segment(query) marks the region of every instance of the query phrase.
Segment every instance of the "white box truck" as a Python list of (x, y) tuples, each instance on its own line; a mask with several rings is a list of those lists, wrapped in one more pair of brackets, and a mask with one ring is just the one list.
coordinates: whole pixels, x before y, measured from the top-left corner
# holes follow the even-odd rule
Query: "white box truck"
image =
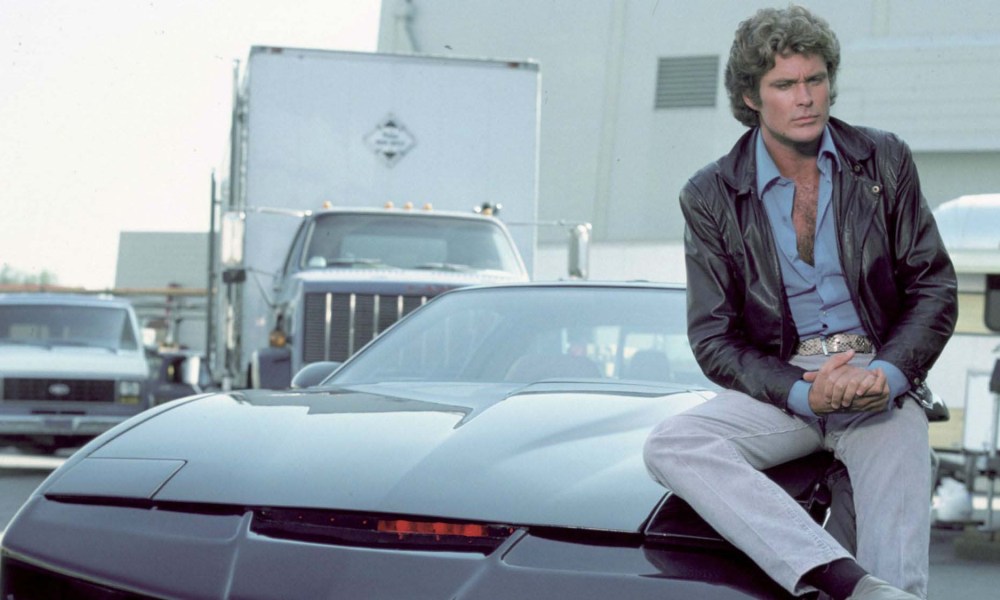
[(236, 386), (286, 388), (293, 374), (310, 361), (341, 361), (403, 315), (443, 290), (471, 284), (523, 280), (530, 277), (536, 240), (540, 68), (534, 62), (452, 58), (253, 46), (245, 64), (235, 75), (230, 150), (220, 186), (213, 185), (213, 239), (218, 240), (211, 261), (209, 356), (216, 374)]

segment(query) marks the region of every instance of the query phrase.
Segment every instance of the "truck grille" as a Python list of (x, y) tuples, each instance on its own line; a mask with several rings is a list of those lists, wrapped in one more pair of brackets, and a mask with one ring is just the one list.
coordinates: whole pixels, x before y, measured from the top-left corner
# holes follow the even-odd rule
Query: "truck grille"
[(303, 338), (303, 359), (305, 363), (320, 361), (343, 361), (380, 333), (404, 316), (427, 301), (429, 296), (416, 296), (340, 293), (306, 293)]
[(40, 400), (55, 401), (96, 402), (115, 402), (115, 380), (59, 379), (44, 378), (40, 379), (26, 378), (4, 378), (2, 382), (2, 398), (6, 401), (36, 401)]

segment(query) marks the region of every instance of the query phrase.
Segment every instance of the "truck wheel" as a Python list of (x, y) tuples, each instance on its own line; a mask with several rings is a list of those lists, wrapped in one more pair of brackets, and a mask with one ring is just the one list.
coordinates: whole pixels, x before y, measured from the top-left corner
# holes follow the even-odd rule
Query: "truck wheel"
[(255, 371), (253, 367), (253, 361), (247, 365), (246, 372), (246, 377), (244, 383), (245, 388), (250, 389), (259, 389), (259, 380), (256, 379), (255, 375)]

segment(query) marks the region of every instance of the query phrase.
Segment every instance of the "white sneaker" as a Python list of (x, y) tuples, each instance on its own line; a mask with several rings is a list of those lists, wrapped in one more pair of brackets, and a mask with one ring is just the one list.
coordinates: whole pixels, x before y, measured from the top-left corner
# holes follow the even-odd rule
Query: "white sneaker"
[(871, 575), (865, 575), (858, 583), (852, 593), (848, 600), (920, 600), (918, 596), (913, 595)]

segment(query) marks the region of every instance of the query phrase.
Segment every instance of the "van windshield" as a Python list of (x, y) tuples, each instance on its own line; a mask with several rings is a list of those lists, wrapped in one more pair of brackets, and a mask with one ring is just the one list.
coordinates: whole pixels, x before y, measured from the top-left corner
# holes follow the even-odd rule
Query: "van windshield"
[(127, 310), (120, 307), (76, 306), (41, 304), (22, 305), (0, 304), (0, 344), (38, 345), (47, 347), (64, 346), (80, 346), (106, 348), (112, 350), (139, 350), (138, 340)]

